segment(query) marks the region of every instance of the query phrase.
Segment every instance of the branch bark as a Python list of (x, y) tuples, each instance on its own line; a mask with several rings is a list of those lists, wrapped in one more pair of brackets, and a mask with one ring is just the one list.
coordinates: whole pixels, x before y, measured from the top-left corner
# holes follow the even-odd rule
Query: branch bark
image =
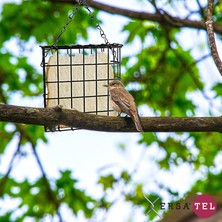
[(222, 63), (220, 58), (218, 52), (214, 35), (214, 30), (213, 26), (212, 15), (214, 0), (208, 0), (207, 18), (206, 24), (207, 30), (209, 41), (210, 46), (211, 50), (212, 56), (217, 67), (219, 72), (221, 72), (220, 73), (222, 77)]
[[(101, 3), (92, 0), (88, 0), (87, 4), (95, 9), (101, 10), (109, 13), (114, 14), (121, 15), (132, 19), (147, 20), (160, 23), (161, 24), (165, 25), (169, 25), (172, 27), (186, 27), (203, 30), (206, 30), (206, 27), (205, 22), (201, 21), (197, 21), (184, 18), (185, 19), (181, 18), (174, 16), (173, 16), (165, 12), (162, 12), (162, 14), (158, 13), (152, 13), (135, 11), (121, 8)], [(47, 0), (53, 2), (72, 4), (73, 5), (76, 1), (74, 0)], [(213, 27), (214, 27), (214, 31), (219, 34), (222, 34), (222, 25), (218, 24), (214, 24)]]
[[(0, 104), (0, 121), (7, 122), (12, 122), (17, 123), (39, 125), (44, 126), (52, 128), (58, 125), (66, 125), (71, 127), (89, 130), (112, 132), (137, 132), (134, 125), (133, 121), (129, 118), (111, 117), (88, 114), (80, 112), (75, 110), (63, 109), (61, 107), (43, 108), (26, 107)], [(144, 117), (140, 119), (142, 124), (145, 132), (222, 132), (222, 117)]]

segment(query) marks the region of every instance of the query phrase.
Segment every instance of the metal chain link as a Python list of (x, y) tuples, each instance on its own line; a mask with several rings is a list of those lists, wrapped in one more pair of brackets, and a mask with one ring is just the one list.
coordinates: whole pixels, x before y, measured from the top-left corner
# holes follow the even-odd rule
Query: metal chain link
[[(52, 44), (51, 48), (55, 48), (60, 39), (60, 38), (62, 35), (66, 30), (68, 26), (72, 21), (75, 15), (78, 10), (81, 3), (80, 4), (80, 0), (79, 3), (75, 5), (73, 9), (71, 14), (69, 14), (65, 24), (62, 28), (62, 29), (56, 38), (55, 42)], [(45, 58), (46, 57), (51, 49), (48, 49), (45, 54)], [(42, 60), (41, 65), (42, 67), (43, 62)]]
[(99, 31), (101, 36), (104, 40), (105, 44), (108, 45), (112, 52), (114, 61), (112, 62), (118, 62), (118, 59), (116, 55), (116, 52), (111, 45), (111, 44), (108, 40), (105, 34), (105, 33), (99, 24), (98, 20), (97, 20), (93, 14), (93, 13), (90, 9), (88, 3), (87, 5), (88, 0), (77, 0), (75, 1), (79, 3), (75, 5), (74, 10), (73, 8), (71, 15), (70, 13), (66, 21), (66, 22), (58, 36), (57, 36), (55, 41), (52, 47), (55, 47), (59, 41), (59, 40), (62, 35), (66, 30), (68, 26), (72, 21), (74, 17), (80, 6), (81, 5), (87, 10), (89, 14), (91, 19), (93, 20), (96, 27)]
[(72, 13), (68, 15), (68, 17), (65, 24), (62, 29), (61, 31), (56, 38), (56, 39), (53, 45), (51, 46), (56, 46), (59, 40), (62, 35), (66, 30), (68, 26), (72, 21), (75, 15), (78, 10), (81, 3), (79, 2), (80, 3), (76, 4), (72, 11)]
[(104, 40), (105, 44), (108, 45), (112, 52), (114, 61), (112, 62), (118, 62), (117, 55), (116, 57), (116, 52), (111, 45), (106, 36), (105, 33), (99, 24), (98, 20), (97, 20), (93, 14), (93, 13), (90, 9), (88, 3), (87, 5), (88, 0), (80, 0), (82, 3), (83, 7), (87, 10), (89, 14), (91, 19), (93, 20), (96, 27), (99, 31), (101, 36)]

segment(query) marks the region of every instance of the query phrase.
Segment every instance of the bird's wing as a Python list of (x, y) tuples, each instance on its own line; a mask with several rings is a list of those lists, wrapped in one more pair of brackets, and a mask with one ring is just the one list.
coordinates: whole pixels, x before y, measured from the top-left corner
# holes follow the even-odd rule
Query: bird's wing
[(130, 113), (131, 105), (129, 100), (131, 96), (133, 100), (133, 97), (124, 89), (119, 88), (117, 89), (113, 89), (110, 94), (112, 99), (120, 108), (123, 112), (129, 115), (130, 115)]

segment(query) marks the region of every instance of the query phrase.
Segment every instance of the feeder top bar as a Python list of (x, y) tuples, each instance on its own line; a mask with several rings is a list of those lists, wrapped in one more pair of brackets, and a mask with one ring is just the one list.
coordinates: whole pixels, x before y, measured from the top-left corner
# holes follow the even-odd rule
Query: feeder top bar
[(49, 46), (39, 46), (43, 49), (49, 49), (47, 50), (56, 49), (83, 49), (100, 48), (120, 48), (124, 45), (116, 43), (115, 43), (111, 44), (97, 44), (81, 45), (69, 45), (57, 46), (53, 45)]

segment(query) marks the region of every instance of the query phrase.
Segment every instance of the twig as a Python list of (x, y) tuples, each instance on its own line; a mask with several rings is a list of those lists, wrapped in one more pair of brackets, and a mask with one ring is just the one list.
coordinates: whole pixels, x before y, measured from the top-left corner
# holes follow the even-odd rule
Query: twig
[(201, 4), (199, 0), (196, 0), (196, 2), (199, 8), (200, 14), (201, 14), (204, 19), (205, 17), (204, 8)]
[(58, 199), (56, 197), (51, 187), (49, 182), (45, 171), (40, 159), (36, 150), (36, 146), (32, 138), (32, 137), (29, 136), (26, 131), (23, 127), (22, 125), (17, 125), (17, 129), (20, 131), (21, 137), (23, 137), (27, 139), (30, 143), (32, 148), (32, 150), (36, 159), (38, 165), (42, 174), (42, 179), (45, 185), (47, 191), (48, 199), (54, 204), (56, 211), (57, 214), (59, 219), (59, 222), (63, 222), (62, 216), (61, 215), (59, 211), (60, 203)]
[(4, 187), (8, 178), (9, 178), (9, 174), (10, 174), (13, 168), (15, 160), (17, 156), (20, 152), (21, 145), (22, 139), (21, 133), (20, 136), (16, 151), (14, 153), (10, 161), (8, 169), (6, 173), (2, 179), (0, 181), (0, 196), (2, 196), (4, 189)]
[(57, 212), (56, 212), (58, 216), (60, 222), (63, 222), (62, 215), (61, 215), (59, 210), (60, 204), (58, 200), (53, 192), (53, 190), (51, 188), (48, 180), (44, 169), (39, 157), (37, 153), (36, 148), (34, 144), (32, 144), (32, 149), (37, 162), (39, 166), (40, 170), (42, 174), (42, 178), (45, 185), (46, 186), (49, 198), (51, 201), (55, 206)]
[[(186, 27), (204, 30), (206, 29), (205, 22), (201, 21), (186, 19), (181, 18), (167, 14), (164, 16), (168, 16), (167, 20), (163, 19), (163, 15), (161, 15), (158, 13), (153, 13), (138, 11), (131, 10), (125, 9), (107, 4), (102, 3), (92, 0), (88, 1), (89, 6), (94, 8), (95, 9), (104, 11), (112, 14), (116, 14), (128, 17), (131, 19), (147, 20), (157, 22), (161, 24), (173, 26), (171, 27)], [(53, 4), (56, 2), (67, 4), (72, 4), (73, 6), (73, 0), (46, 0), (53, 2)], [(214, 26), (215, 32), (219, 33), (217, 34), (222, 34), (222, 25), (220, 24), (215, 24)]]
[(208, 0), (207, 18), (206, 25), (209, 41), (210, 46), (211, 50), (212, 56), (217, 67), (220, 73), (222, 77), (222, 63), (218, 53), (215, 39), (214, 34), (213, 24), (212, 17), (213, 6), (214, 0)]

